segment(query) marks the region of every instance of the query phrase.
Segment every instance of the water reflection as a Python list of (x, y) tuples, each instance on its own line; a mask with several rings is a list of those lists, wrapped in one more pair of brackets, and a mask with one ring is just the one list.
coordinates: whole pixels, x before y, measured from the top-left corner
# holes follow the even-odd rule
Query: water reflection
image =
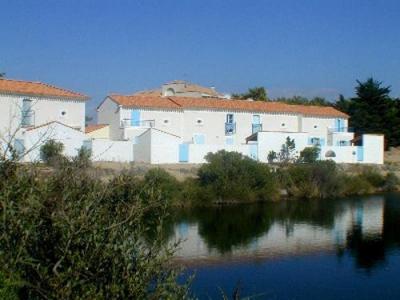
[(326, 201), (290, 201), (277, 203), (244, 205), (225, 207), (190, 210), (183, 210), (175, 213), (171, 224), (165, 228), (169, 235), (169, 240), (183, 239), (180, 250), (176, 253), (177, 258), (193, 262), (208, 261), (220, 262), (229, 259), (262, 259), (323, 251), (335, 251), (339, 257), (347, 252), (355, 258), (356, 266), (368, 270), (378, 266), (384, 265), (387, 251), (400, 246), (400, 236), (397, 231), (400, 227), (400, 198), (399, 194), (382, 196), (374, 196), (357, 199), (349, 199)]

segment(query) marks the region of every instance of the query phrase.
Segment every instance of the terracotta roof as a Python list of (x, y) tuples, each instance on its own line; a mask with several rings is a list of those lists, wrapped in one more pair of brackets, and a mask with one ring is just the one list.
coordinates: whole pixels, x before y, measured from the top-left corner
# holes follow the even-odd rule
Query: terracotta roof
[(167, 108), (172, 109), (210, 109), (234, 111), (267, 112), (280, 113), (288, 113), (318, 116), (341, 117), (348, 118), (348, 115), (332, 107), (326, 106), (296, 105), (288, 104), (280, 102), (267, 101), (228, 100), (219, 98), (204, 98), (182, 97), (159, 97), (133, 96), (111, 95), (109, 97), (119, 104), (125, 107)]
[(125, 107), (137, 107), (158, 108), (181, 109), (181, 106), (176, 103), (172, 101), (167, 97), (155, 96), (136, 96), (134, 95), (130, 96), (116, 95), (115, 94), (107, 96), (117, 103)]
[(92, 124), (94, 125), (89, 125), (85, 127), (85, 133), (90, 133), (92, 132), (103, 128), (109, 126), (108, 124)]
[(90, 98), (85, 95), (54, 86), (47, 84), (39, 82), (24, 81), (7, 79), (0, 79), (0, 93), (15, 94), (23, 95), (44, 96), (67, 98), (78, 100), (87, 100)]

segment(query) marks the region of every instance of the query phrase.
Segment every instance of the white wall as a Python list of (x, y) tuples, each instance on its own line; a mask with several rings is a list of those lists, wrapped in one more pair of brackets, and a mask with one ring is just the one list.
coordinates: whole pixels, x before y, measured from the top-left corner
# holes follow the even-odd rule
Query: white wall
[(134, 154), (133, 145), (131, 141), (116, 141), (101, 139), (94, 139), (86, 141), (85, 145), (89, 144), (92, 152), (92, 161), (105, 161), (128, 162), (132, 162), (134, 159)]
[(363, 162), (365, 163), (378, 164), (383, 164), (384, 162), (384, 136), (382, 135), (368, 134), (364, 134), (362, 137), (363, 144), (364, 158)]
[[(332, 160), (336, 162), (337, 163), (358, 163), (357, 158), (357, 147), (355, 146), (325, 146), (321, 147), (321, 160)], [(334, 157), (326, 157), (326, 153), (329, 151), (333, 151), (334, 152), (336, 156)]]
[(97, 109), (97, 120), (98, 124), (109, 124), (110, 128), (110, 139), (115, 140), (123, 140), (123, 131), (121, 128), (121, 112), (122, 108), (120, 109), (119, 105), (113, 101), (108, 97), (107, 97)]
[(51, 139), (64, 144), (64, 149), (63, 154), (69, 157), (73, 157), (77, 155), (79, 150), (82, 146), (83, 142), (86, 138), (85, 134), (82, 132), (63, 125), (58, 123), (51, 123), (51, 124), (44, 126), (31, 130), (27, 130), (23, 132), (22, 137), (24, 141), (25, 150), (32, 150), (24, 159), (24, 161), (29, 161), (31, 162), (40, 160), (40, 147), (44, 144)]
[(267, 156), (270, 151), (275, 151), (278, 155), (284, 143), (285, 144), (287, 136), (295, 141), (296, 150), (295, 156), (299, 156), (300, 152), (307, 146), (308, 140), (308, 133), (290, 132), (292, 133), (286, 132), (258, 132), (258, 157), (260, 161), (264, 162), (268, 162)]

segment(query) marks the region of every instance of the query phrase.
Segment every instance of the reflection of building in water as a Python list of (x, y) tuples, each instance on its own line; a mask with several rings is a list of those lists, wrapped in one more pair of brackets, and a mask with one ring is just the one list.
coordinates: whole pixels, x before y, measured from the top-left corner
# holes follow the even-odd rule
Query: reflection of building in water
[[(207, 237), (199, 235), (199, 223), (194, 223), (189, 224), (183, 223), (175, 226), (175, 235), (172, 240), (181, 239), (183, 240), (179, 250), (176, 255), (179, 258), (192, 260), (201, 259), (237, 258), (246, 257), (275, 257), (305, 253), (323, 250), (333, 250), (339, 247), (342, 248), (346, 247), (348, 234), (357, 227), (364, 236), (382, 236), (383, 226), (384, 198), (379, 196), (374, 196), (362, 201), (353, 201), (342, 203), (338, 203), (338, 207), (335, 208), (336, 212), (333, 225), (331, 227), (325, 226), (320, 226), (304, 221), (293, 221), (289, 220), (273, 222), (268, 231), (264, 234), (255, 238), (248, 243), (237, 245), (231, 245), (229, 253), (222, 254), (220, 250), (215, 247), (210, 247), (207, 243)], [(234, 232), (228, 232), (225, 234), (234, 234)]]

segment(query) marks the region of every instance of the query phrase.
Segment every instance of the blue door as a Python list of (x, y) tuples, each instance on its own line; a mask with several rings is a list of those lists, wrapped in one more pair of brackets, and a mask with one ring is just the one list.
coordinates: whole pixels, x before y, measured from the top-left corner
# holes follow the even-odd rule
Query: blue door
[(187, 144), (180, 144), (179, 147), (179, 162), (188, 162), (189, 160), (189, 145)]
[(256, 144), (250, 144), (250, 153), (249, 153), (251, 158), (255, 160), (258, 160), (258, 145)]
[(362, 146), (358, 146), (357, 149), (357, 161), (363, 161), (364, 159), (364, 150)]
[(131, 115), (131, 126), (140, 126), (140, 110), (134, 109), (136, 110), (132, 110)]

